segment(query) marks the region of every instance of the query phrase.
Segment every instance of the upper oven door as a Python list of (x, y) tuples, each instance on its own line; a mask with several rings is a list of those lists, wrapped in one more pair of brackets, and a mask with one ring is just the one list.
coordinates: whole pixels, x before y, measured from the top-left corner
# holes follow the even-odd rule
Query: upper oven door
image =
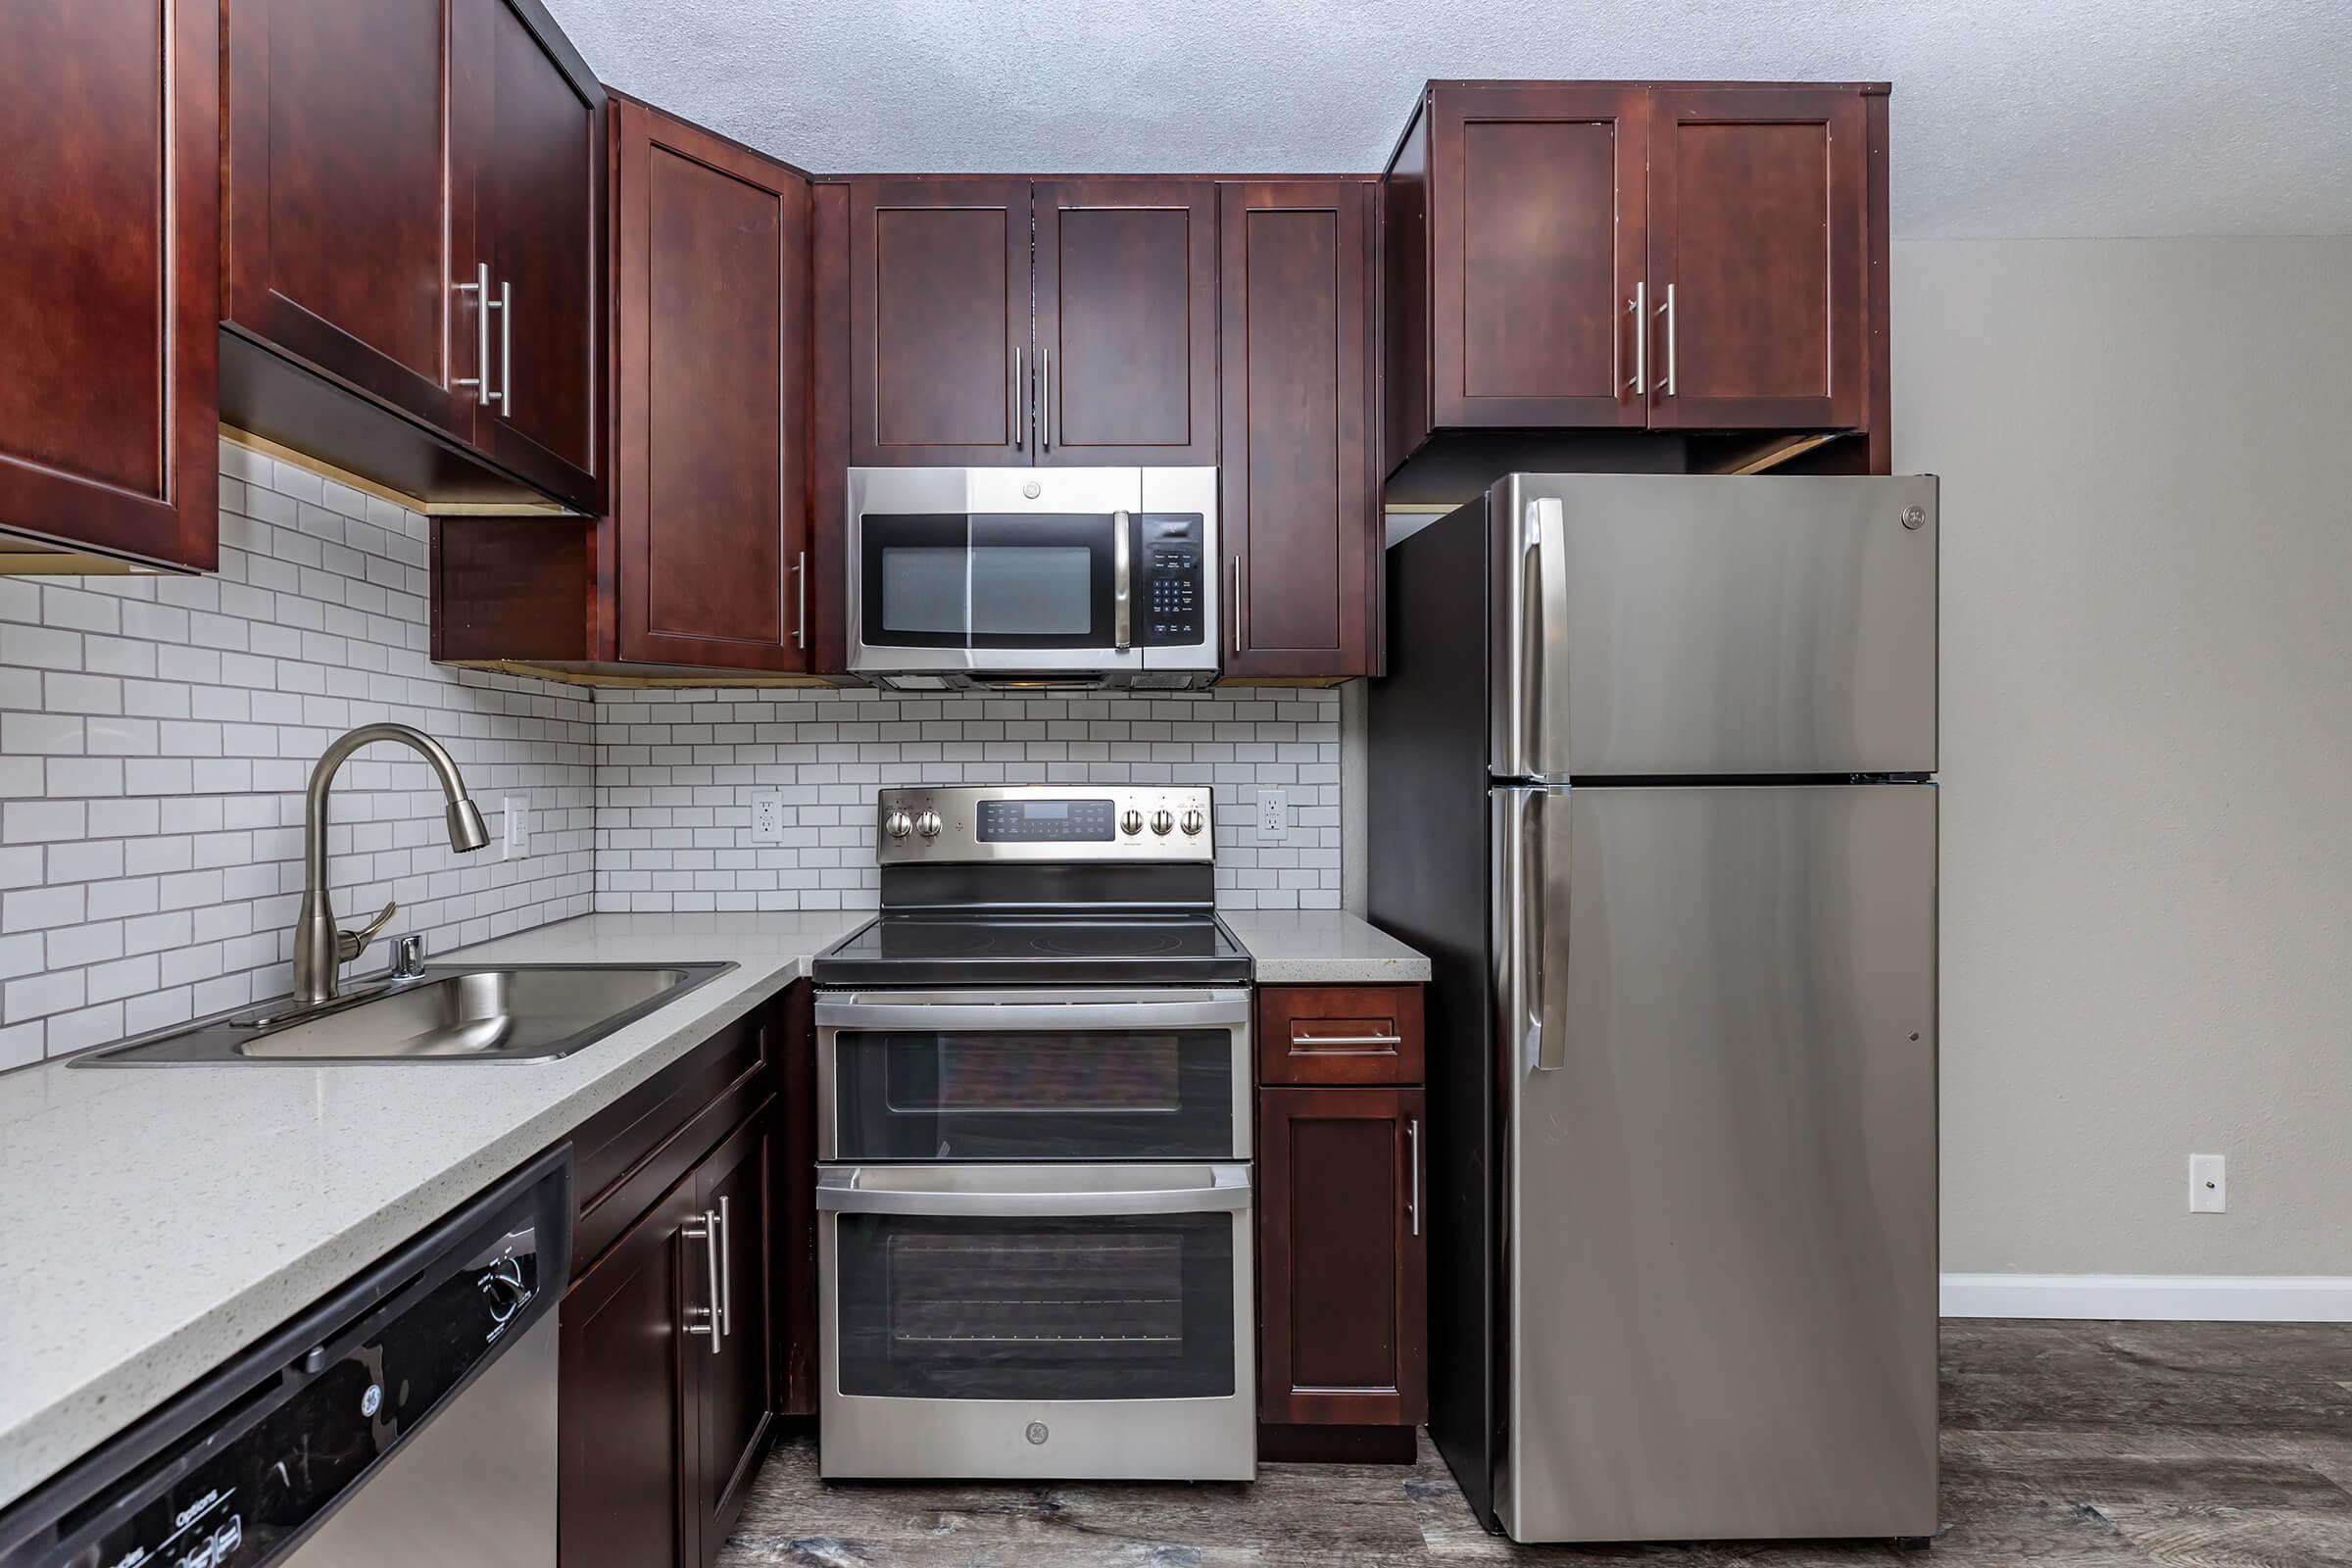
[(1125, 992), (1089, 990), (820, 994), (815, 1005), (819, 1106), (818, 1156), (828, 1160), (1075, 1160), (1249, 1158), (1250, 1152), (1250, 994), (1235, 988)]

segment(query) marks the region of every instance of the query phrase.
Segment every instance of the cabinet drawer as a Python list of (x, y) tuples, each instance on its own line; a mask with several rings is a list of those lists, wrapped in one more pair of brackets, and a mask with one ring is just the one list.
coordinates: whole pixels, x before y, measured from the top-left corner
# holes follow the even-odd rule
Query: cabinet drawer
[(1340, 987), (1260, 987), (1256, 998), (1260, 1082), (1269, 1085), (1407, 1085), (1421, 1082), (1424, 1076), (1423, 1004), (1421, 987), (1344, 986)]

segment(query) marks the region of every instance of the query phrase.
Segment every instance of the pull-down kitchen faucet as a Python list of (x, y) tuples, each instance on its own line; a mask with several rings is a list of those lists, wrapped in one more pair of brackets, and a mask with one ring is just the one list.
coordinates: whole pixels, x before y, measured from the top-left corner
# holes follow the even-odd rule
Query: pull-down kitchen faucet
[(328, 896), (326, 836), (329, 793), (338, 768), (351, 754), (374, 741), (400, 742), (418, 752), (432, 768), (447, 800), (447, 827), (452, 850), (463, 853), (480, 850), (489, 840), (481, 814), (469, 797), (454, 760), (441, 744), (413, 726), (380, 722), (355, 728), (330, 744), (313, 770), (306, 792), (305, 850), (305, 886), (294, 934), (293, 992), (298, 1004), (313, 1004), (334, 1001), (338, 995), (340, 965), (359, 956), (399, 906), (395, 900), (365, 927), (353, 932), (338, 931)]

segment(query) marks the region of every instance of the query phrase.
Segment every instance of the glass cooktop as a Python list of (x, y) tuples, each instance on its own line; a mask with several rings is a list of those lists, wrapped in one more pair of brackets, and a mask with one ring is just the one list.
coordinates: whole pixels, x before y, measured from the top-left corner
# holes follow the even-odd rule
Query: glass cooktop
[(1251, 959), (1212, 915), (1108, 916), (1022, 916), (884, 914), (815, 958), (811, 973), (818, 984), (843, 985), (1183, 983), (1250, 980)]

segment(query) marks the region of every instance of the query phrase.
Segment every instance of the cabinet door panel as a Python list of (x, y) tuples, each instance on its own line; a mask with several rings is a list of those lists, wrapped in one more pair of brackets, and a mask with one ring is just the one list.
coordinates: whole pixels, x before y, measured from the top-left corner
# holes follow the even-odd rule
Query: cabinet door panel
[(695, 1486), (702, 1564), (713, 1563), (745, 1502), (746, 1486), (755, 1473), (772, 1409), (771, 1250), (766, 1197), (771, 1176), (770, 1109), (764, 1106), (703, 1162), (697, 1174), (698, 1207), (706, 1216), (721, 1215), (723, 1332), (713, 1352), (706, 1340), (696, 1340), (700, 1443)]
[(1026, 465), (1029, 461), (1030, 392), (1035, 368), (1024, 359), (1016, 388), (1015, 347), (1026, 357), (1030, 342), (1029, 186), (1018, 180), (858, 181), (851, 189), (852, 465)]
[(470, 21), (447, 0), (354, 0), (319, 6), (304, 0), (225, 0), (226, 127), (219, 158), (227, 227), (221, 318), (437, 427), (470, 440), (475, 416), (474, 397), (453, 379), (473, 374), (472, 306), (454, 286), (472, 279), (474, 172), (463, 147), (472, 126)]
[(1644, 259), (1642, 188), (1647, 122), (1647, 98), (1640, 88), (1563, 87), (1439, 89), (1434, 96), (1430, 167), (1433, 419), (1441, 427), (1641, 425), (1642, 404), (1632, 392), (1634, 325), (1629, 312)]
[(1425, 1416), (1425, 1241), (1418, 1233), (1416, 1160), (1423, 1110), (1421, 1091), (1375, 1088), (1269, 1088), (1260, 1092), (1261, 1422), (1413, 1426)]
[(598, 352), (602, 234), (601, 204), (606, 162), (603, 92), (535, 4), (523, 0), (493, 0), (489, 28), (495, 112), (491, 140), (481, 155), (483, 242), (481, 252), (502, 306), (493, 347), (499, 402), (486, 410), (475, 439), (493, 458), (586, 511), (598, 510)]
[(1219, 521), (1226, 572), (1224, 671), (1228, 676), (1339, 677), (1367, 673), (1370, 584), (1378, 539), (1377, 502), (1371, 484), (1367, 190), (1361, 181), (1286, 181), (1220, 185), (1222, 445)]
[(616, 105), (618, 414), (612, 509), (619, 538), (619, 653), (631, 661), (767, 670), (802, 670), (808, 665), (803, 625), (807, 538), (808, 185), (798, 173), (666, 116), (627, 103)]
[(695, 1435), (685, 1421), (692, 1377), (685, 1355), (709, 1353), (703, 1340), (680, 1333), (689, 1282), (681, 1266), (688, 1250), (678, 1232), (697, 1212), (691, 1177), (669, 1193), (568, 1293), (562, 1306), (559, 1434), (559, 1555), (565, 1568), (655, 1568), (691, 1561), (694, 1519), (687, 1502)]
[(1215, 463), (1215, 206), (1213, 185), (1204, 181), (1099, 179), (1040, 182), (1035, 187), (1037, 342), (1040, 358), (1038, 463), (1075, 465), (1207, 465)]
[(0, 526), (208, 570), (217, 564), (218, 9), (203, 0), (24, 0), (0, 11), (0, 141), (14, 150), (0, 193)]
[(1660, 90), (1653, 113), (1649, 278), (1655, 306), (1663, 310), (1667, 285), (1674, 286), (1672, 341), (1653, 318), (1653, 364), (1660, 368), (1649, 405), (1652, 425), (1681, 428), (1839, 428), (1863, 424), (1868, 308), (1867, 158), (1864, 99), (1856, 92), (1825, 89)]

